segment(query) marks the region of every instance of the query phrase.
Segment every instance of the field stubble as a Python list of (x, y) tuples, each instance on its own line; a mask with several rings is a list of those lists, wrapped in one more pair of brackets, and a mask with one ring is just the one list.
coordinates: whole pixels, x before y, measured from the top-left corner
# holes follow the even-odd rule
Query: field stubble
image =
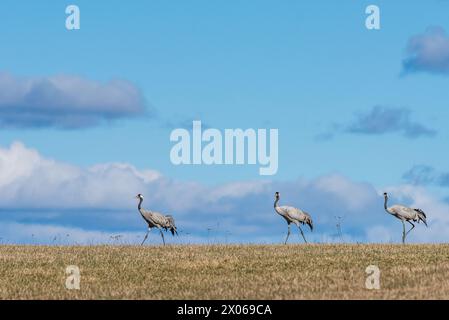
[[(449, 245), (230, 245), (196, 246), (148, 246), (144, 247), (130, 246), (0, 246), (0, 299), (7, 299), (449, 299)], [(69, 290), (65, 288), (66, 275), (65, 270), (68, 265), (78, 265), (81, 273), (80, 290)], [(370, 264), (380, 267), (380, 290), (366, 290), (365, 283), (367, 276), (365, 270)]]

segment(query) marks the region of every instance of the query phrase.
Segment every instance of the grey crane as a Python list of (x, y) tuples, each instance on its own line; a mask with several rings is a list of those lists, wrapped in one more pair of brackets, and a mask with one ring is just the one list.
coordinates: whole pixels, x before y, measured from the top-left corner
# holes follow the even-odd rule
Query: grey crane
[(275, 198), (274, 207), (275, 211), (285, 219), (288, 225), (288, 233), (286, 238), (284, 244), (286, 244), (291, 233), (290, 226), (292, 222), (298, 227), (306, 244), (307, 242), (302, 229), (300, 225), (303, 224), (307, 224), (310, 228), (311, 231), (313, 231), (313, 223), (310, 215), (306, 212), (296, 208), (288, 206), (277, 206), (280, 199), (280, 193), (276, 191)]
[[(409, 232), (413, 230), (415, 226), (411, 221), (420, 223), (418, 222), (423, 221), (427, 228), (426, 215), (421, 209), (415, 209), (403, 206), (404, 205), (395, 205), (391, 207), (387, 207), (388, 199), (388, 195), (385, 191), (384, 196), (384, 207), (387, 213), (391, 214), (402, 222), (403, 226), (402, 243), (405, 243), (405, 239)], [(412, 226), (409, 231), (405, 232), (405, 222), (408, 222)]]
[(141, 244), (142, 246), (148, 237), (148, 235), (152, 228), (157, 228), (160, 232), (164, 246), (165, 244), (165, 239), (162, 230), (163, 228), (165, 231), (170, 230), (173, 236), (178, 234), (174, 219), (171, 215), (164, 215), (158, 212), (146, 210), (141, 207), (144, 198), (142, 194), (138, 194), (135, 198), (139, 199), (138, 209), (143, 218), (148, 224), (148, 230), (143, 241)]

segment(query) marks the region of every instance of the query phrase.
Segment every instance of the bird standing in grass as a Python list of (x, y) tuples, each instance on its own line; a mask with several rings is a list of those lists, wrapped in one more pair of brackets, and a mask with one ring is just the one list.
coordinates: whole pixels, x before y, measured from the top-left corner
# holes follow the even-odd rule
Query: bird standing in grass
[(300, 225), (303, 224), (307, 224), (310, 228), (311, 231), (313, 231), (313, 223), (310, 215), (306, 212), (296, 208), (288, 206), (277, 206), (280, 198), (280, 193), (276, 191), (275, 195), (274, 210), (280, 215), (287, 221), (288, 225), (288, 233), (284, 244), (286, 244), (291, 232), (290, 227), (291, 223), (294, 223), (298, 227), (305, 242), (308, 243), (306, 239)]
[(173, 236), (178, 234), (174, 219), (171, 215), (164, 215), (160, 213), (143, 209), (141, 206), (144, 198), (140, 193), (135, 197), (139, 200), (138, 209), (143, 218), (148, 224), (148, 230), (143, 241), (140, 245), (143, 245), (147, 238), (149, 233), (152, 228), (157, 228), (160, 232), (164, 246), (165, 242), (164, 235), (162, 229), (166, 230), (164, 231), (170, 230)]
[[(384, 207), (387, 213), (391, 214), (397, 218), (402, 222), (403, 226), (402, 243), (405, 243), (405, 239), (409, 232), (411, 232), (416, 226), (410, 221), (418, 222), (423, 221), (427, 228), (426, 215), (421, 209), (415, 209), (403, 206), (404, 205), (395, 205), (391, 207), (387, 206), (388, 199), (388, 195), (385, 191), (384, 196)], [(412, 226), (409, 231), (405, 232), (405, 222), (408, 222)]]

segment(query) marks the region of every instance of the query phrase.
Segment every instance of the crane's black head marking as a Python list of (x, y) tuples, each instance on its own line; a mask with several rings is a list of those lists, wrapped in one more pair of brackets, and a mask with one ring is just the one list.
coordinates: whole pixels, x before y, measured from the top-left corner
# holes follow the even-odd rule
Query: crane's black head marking
[(385, 191), (383, 195), (385, 196), (389, 196), (388, 195)]
[(141, 194), (139, 194), (135, 197), (138, 199), (143, 199), (143, 195)]
[(279, 192), (276, 192), (275, 195), (276, 198), (279, 198), (280, 194)]

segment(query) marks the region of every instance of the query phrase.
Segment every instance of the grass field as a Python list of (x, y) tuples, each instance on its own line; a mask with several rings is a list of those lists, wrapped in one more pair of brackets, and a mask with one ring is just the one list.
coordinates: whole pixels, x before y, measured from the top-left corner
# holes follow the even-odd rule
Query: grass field
[[(0, 299), (206, 299), (449, 299), (449, 245), (290, 245), (232, 246), (218, 245), (214, 246), (159, 246), (155, 247), (115, 246), (58, 247), (44, 246), (0, 246)], [(370, 265), (377, 265), (381, 271), (381, 289), (372, 291), (365, 288), (366, 268)], [(67, 290), (65, 286), (66, 275), (65, 270), (67, 265), (77, 265), (81, 271), (80, 290)]]

